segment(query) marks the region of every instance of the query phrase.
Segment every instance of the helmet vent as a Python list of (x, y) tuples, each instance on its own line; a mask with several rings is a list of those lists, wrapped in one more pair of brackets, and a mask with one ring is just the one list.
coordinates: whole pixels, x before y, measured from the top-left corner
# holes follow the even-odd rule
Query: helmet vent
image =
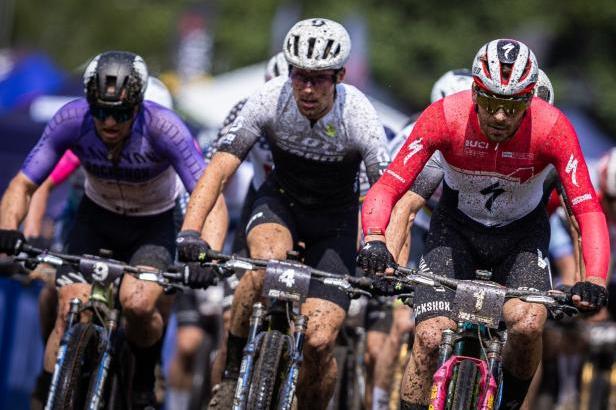
[(297, 36), (293, 36), (293, 54), (294, 56), (298, 56), (299, 54), (299, 36), (295, 35)]
[(331, 39), (330, 38), (327, 42), (325, 49), (324, 49), (322, 58), (324, 59), (327, 58), (327, 57), (330, 52), (332, 47), (333, 47), (334, 41)]
[(314, 48), (316, 40), (316, 38), (312, 37), (308, 39), (308, 47), (307, 56), (308, 58), (312, 58), (313, 56)]
[(113, 76), (108, 76), (106, 77), (105, 88), (105, 94), (106, 96), (111, 95), (115, 96), (116, 92), (116, 87), (117, 77)]

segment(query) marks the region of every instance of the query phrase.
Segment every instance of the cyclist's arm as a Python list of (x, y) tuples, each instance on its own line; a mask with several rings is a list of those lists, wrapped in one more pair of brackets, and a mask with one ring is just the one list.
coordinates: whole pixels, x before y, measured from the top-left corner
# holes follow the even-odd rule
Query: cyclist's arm
[(0, 229), (17, 229), (26, 215), (28, 208), (28, 203), (37, 186), (27, 175), (20, 171), (12, 180), (4, 194), (0, 203)]
[(399, 258), (409, 255), (403, 255), (404, 246), (406, 241), (409, 240), (409, 233), (416, 215), (425, 204), (426, 200), (421, 196), (411, 191), (407, 191), (393, 208), (388, 226), (386, 232), (386, 240), (387, 246), (390, 251), (395, 257), (398, 264), (407, 265)]
[(222, 251), (223, 246), (228, 227), (228, 222), (229, 220), (227, 207), (223, 195), (219, 195), (216, 203), (206, 219), (201, 232), (201, 236), (215, 251)]
[(543, 145), (551, 148), (550, 155), (561, 180), (574, 215), (579, 225), (582, 239), (582, 253), (587, 279), (604, 285), (606, 280), (610, 253), (610, 245), (606, 221), (591, 183), (587, 168), (574, 128), (562, 114), (550, 132), (551, 136), (558, 137), (558, 144), (548, 141)]
[(397, 202), (413, 183), (434, 151), (442, 147), (445, 142), (446, 131), (441, 101), (433, 104), (422, 113), (409, 137), (393, 161), (388, 167), (382, 177), (369, 190), (362, 208), (362, 224), (366, 241), (377, 240), (385, 240), (384, 236), (378, 232), (384, 233), (388, 225), (392, 209)]
[(23, 223), (23, 233), (26, 238), (33, 238), (40, 237), (42, 224), (46, 210), (48, 199), (55, 186), (51, 177), (48, 177), (45, 181), (34, 193), (31, 198), (26, 218)]
[(43, 183), (63, 154), (70, 146), (73, 140), (78, 137), (83, 116), (83, 112), (80, 108), (74, 109), (79, 102), (71, 102), (60, 109), (48, 123), (41, 137), (24, 162), (21, 170), (11, 182), (4, 194), (0, 206), (0, 228), (7, 229), (16, 229), (25, 217), (28, 211), (28, 206), (32, 195), (39, 185)]

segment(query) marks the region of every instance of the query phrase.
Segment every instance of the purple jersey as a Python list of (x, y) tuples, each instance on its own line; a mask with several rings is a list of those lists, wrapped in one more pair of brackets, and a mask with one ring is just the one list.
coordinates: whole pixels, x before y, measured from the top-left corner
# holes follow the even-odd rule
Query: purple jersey
[(119, 161), (113, 162), (107, 147), (97, 135), (88, 104), (83, 97), (67, 104), (59, 110), (49, 122), (41, 138), (26, 159), (21, 171), (36, 184), (42, 184), (66, 150), (70, 149), (79, 159), (86, 173), (85, 194), (101, 207), (120, 214), (136, 216), (157, 214), (172, 208), (180, 189), (180, 179), (187, 191), (191, 192), (205, 167), (201, 154), (194, 144), (191, 134), (179, 117), (173, 112), (153, 102), (145, 101), (133, 124), (131, 133), (122, 149)]

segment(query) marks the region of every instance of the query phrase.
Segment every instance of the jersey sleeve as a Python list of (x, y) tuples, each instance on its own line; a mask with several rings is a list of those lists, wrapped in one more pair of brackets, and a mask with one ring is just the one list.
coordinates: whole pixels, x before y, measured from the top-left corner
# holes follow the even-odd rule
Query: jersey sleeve
[(572, 210), (580, 227), (582, 242), (582, 250), (587, 277), (595, 276), (605, 279), (607, 275), (610, 253), (610, 245), (606, 221), (592, 185), (586, 164), (580, 148), (576, 133), (570, 122), (561, 114), (550, 132), (548, 139), (542, 146), (549, 149), (548, 155), (556, 168)]
[(30, 180), (39, 185), (48, 177), (62, 156), (79, 137), (84, 113), (83, 105), (78, 102), (71, 102), (61, 108), (52, 118), (48, 123), (41, 137), (29, 154), (23, 164), (21, 170)]
[(160, 155), (168, 160), (179, 176), (187, 192), (192, 192), (197, 182), (205, 168), (205, 163), (202, 155), (189, 130), (180, 118), (173, 112), (162, 107), (151, 113), (150, 126), (150, 131), (152, 135), (152, 143)]
[[(268, 82), (263, 89), (252, 96), (247, 100), (231, 124), (223, 128), (225, 131), (224, 135), (217, 140), (217, 151), (222, 152), (226, 152), (234, 155), (243, 161), (252, 147), (256, 142), (261, 134), (263, 125), (265, 124), (272, 107), (268, 103), (271, 99), (271, 86)], [(273, 100), (271, 104), (277, 104)]]
[(431, 157), (415, 180), (410, 189), (413, 192), (419, 195), (427, 201), (431, 198), (443, 179), (444, 175), (444, 171), (442, 166), (440, 154), (436, 151)]
[(385, 232), (388, 224), (392, 208), (413, 183), (434, 151), (438, 149), (442, 149), (446, 140), (447, 131), (441, 100), (428, 107), (419, 118), (411, 133), (394, 159), (377, 183), (372, 186), (367, 195), (362, 208), (362, 226), (366, 236), (370, 230)]
[(390, 156), (384, 129), (373, 106), (363, 94), (357, 92), (354, 96), (358, 103), (354, 105), (358, 111), (353, 112), (354, 117), (349, 122), (353, 137), (359, 146), (366, 172), (368, 180), (371, 185), (377, 181), (390, 161)]
[(67, 150), (56, 165), (49, 176), (49, 177), (54, 185), (59, 185), (63, 183), (80, 165), (80, 160), (71, 150)]

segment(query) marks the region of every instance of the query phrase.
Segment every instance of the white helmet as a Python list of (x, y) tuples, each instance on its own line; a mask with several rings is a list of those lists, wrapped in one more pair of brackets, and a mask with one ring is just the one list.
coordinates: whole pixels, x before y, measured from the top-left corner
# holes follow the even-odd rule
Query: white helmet
[(145, 100), (153, 101), (169, 109), (173, 110), (173, 99), (171, 94), (169, 90), (163, 82), (157, 78), (153, 76), (149, 76), (147, 86), (144, 97)]
[(276, 77), (281, 76), (288, 77), (289, 71), (288, 66), (289, 64), (286, 60), (283, 52), (279, 52), (270, 59), (267, 64), (265, 74), (265, 80), (266, 82)]
[(458, 69), (456, 70), (452, 70), (447, 72), (438, 79), (434, 84), (431, 93), (431, 102), (433, 103), (447, 96), (466, 90), (470, 90), (473, 83), (473, 77), (470, 70), (466, 69)]
[[(472, 68), (475, 83), (479, 88), (492, 93), (507, 96), (514, 96), (527, 94), (533, 91), (534, 86), (537, 81), (537, 75), (538, 65), (534, 54), (524, 43), (511, 39), (499, 39), (488, 42), (480, 48), (475, 57)], [(510, 67), (510, 72), (505, 71), (504, 67)]]
[(331, 20), (319, 18), (313, 18), (297, 22), (290, 30), (285, 37), (283, 49), (285, 57), (288, 63), (301, 69), (314, 70), (341, 69), (350, 55), (351, 43), (349, 34), (341, 24)]
[(544, 100), (550, 104), (554, 104), (554, 90), (550, 80), (544, 71), (538, 68), (538, 79), (534, 89), (534, 96), (538, 97)]

